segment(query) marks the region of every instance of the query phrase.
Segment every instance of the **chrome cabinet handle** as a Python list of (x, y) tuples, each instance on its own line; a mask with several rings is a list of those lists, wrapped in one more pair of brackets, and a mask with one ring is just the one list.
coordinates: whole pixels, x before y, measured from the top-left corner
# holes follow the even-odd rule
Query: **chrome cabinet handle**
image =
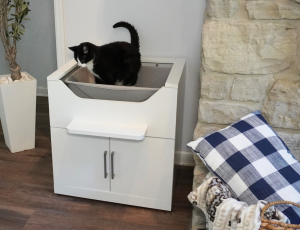
[(114, 152), (111, 152), (111, 179), (114, 179), (115, 176), (114, 171), (114, 161), (113, 163), (114, 156)]
[(108, 175), (107, 170), (106, 161), (107, 151), (105, 151), (104, 154), (104, 178), (107, 178)]

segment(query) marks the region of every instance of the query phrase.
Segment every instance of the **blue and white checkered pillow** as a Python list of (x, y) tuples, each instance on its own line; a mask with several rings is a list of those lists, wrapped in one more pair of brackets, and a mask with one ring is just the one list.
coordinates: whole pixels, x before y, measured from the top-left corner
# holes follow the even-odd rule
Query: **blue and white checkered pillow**
[[(256, 111), (242, 118), (226, 128), (200, 138), (196, 141), (190, 142), (187, 146), (193, 150), (203, 161), (210, 170), (226, 183), (228, 184), (238, 199), (249, 204), (256, 204), (258, 200), (265, 200), (269, 202), (284, 200), (288, 201), (292, 201), (300, 204), (300, 164), (294, 157), (284, 143), (267, 123), (259, 111)], [(278, 209), (282, 211), (290, 220), (293, 224), (300, 224), (300, 210), (296, 207), (288, 205), (277, 205)]]

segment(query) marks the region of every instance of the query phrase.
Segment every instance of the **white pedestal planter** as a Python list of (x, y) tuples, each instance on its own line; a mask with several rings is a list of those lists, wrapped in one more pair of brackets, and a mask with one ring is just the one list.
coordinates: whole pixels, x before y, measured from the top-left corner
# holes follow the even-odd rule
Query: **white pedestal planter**
[[(5, 141), (6, 144), (12, 153), (18, 152), (26, 150), (35, 148), (35, 134), (36, 112), (36, 81), (33, 77), (28, 74), (28, 77), (32, 80), (26, 81), (22, 81), (16, 82), (9, 84), (0, 84), (0, 115)], [(0, 78), (7, 77), (11, 75), (2, 75)]]

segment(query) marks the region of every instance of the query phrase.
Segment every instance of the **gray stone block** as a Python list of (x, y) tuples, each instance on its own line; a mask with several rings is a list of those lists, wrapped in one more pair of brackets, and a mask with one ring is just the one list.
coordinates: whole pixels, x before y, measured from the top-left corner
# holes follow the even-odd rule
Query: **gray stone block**
[(264, 98), (267, 92), (267, 91), (269, 84), (273, 84), (275, 80), (274, 80), (272, 75), (266, 75), (268, 76), (260, 77), (238, 77), (234, 80), (231, 92), (231, 98), (232, 100), (241, 101), (246, 101), (261, 102)]
[(207, 76), (209, 75), (204, 74), (201, 81), (201, 97), (211, 99), (225, 99), (227, 96), (229, 92), (230, 88), (228, 84), (229, 80), (226, 76), (220, 76), (216, 75), (212, 76)]
[(300, 160), (300, 131), (291, 130), (285, 129), (277, 129), (275, 130), (279, 136), (285, 143), (290, 150), (292, 154), (296, 157), (299, 162)]
[(199, 120), (201, 123), (205, 123), (220, 124), (227, 125), (232, 123), (236, 121), (240, 118), (254, 111), (259, 110), (260, 106), (260, 104), (248, 103), (244, 103), (225, 101), (210, 101), (202, 99), (200, 99), (199, 112)]
[(269, 122), (271, 126), (281, 128), (300, 129), (300, 83), (286, 80), (278, 80), (275, 84), (271, 91), (269, 92), (268, 97), (265, 102), (262, 109), (263, 114)]
[(207, 12), (210, 17), (221, 18), (229, 18), (231, 17), (237, 12), (238, 8), (238, 1), (236, 0), (208, 0), (207, 3)]
[(272, 20), (291, 19), (300, 19), (300, 6), (295, 6), (295, 4), (290, 2), (287, 2), (283, 0), (273, 0), (271, 1), (248, 1), (246, 5), (246, 8), (249, 14), (249, 18), (252, 19), (268, 19)]
[(234, 21), (230, 22), (225, 21), (221, 22), (207, 21), (203, 28), (203, 65), (205, 70), (212, 70), (210, 71), (232, 74), (266, 74), (277, 73), (290, 67), (296, 58), (297, 46), (297, 31), (289, 24), (285, 22), (280, 23), (266, 22), (238, 22)]

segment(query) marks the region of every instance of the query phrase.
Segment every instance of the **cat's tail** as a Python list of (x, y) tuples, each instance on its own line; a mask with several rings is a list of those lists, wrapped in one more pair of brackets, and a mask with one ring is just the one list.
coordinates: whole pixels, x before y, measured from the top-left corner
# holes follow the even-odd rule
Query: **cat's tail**
[(135, 28), (130, 24), (126, 22), (120, 21), (122, 22), (119, 22), (114, 25), (113, 24), (113, 28), (123, 27), (129, 30), (131, 37), (131, 44), (139, 50), (140, 47), (139, 42), (139, 37), (137, 32)]

